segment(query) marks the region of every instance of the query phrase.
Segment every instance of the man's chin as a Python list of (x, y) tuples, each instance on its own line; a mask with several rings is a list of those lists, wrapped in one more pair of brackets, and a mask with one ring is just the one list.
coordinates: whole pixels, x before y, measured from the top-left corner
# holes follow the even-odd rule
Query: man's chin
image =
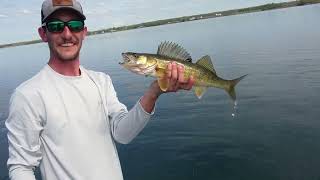
[(72, 54), (59, 54), (58, 56), (60, 60), (65, 61), (73, 61), (77, 59), (78, 59), (79, 55), (79, 53), (76, 53)]
[(79, 56), (79, 51), (77, 51), (73, 49), (74, 50), (63, 50), (59, 52), (58, 50), (57, 55), (58, 56), (60, 60), (65, 61), (69, 61), (76, 60)]

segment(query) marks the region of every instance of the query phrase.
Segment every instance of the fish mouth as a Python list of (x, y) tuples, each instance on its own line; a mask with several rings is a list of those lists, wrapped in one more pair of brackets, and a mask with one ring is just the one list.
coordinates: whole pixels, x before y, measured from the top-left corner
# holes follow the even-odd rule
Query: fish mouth
[(123, 66), (125, 68), (134, 73), (141, 75), (150, 75), (154, 74), (154, 71), (156, 67), (157, 63), (155, 61), (153, 64), (149, 64), (145, 62), (138, 62), (138, 55), (134, 53), (128, 52), (123, 52), (125, 53), (121, 53), (121, 54), (123, 58), (123, 62), (118, 63)]
[(122, 65), (126, 63), (130, 62), (130, 60), (127, 54), (126, 53), (122, 53), (123, 61), (124, 62), (119, 62), (120, 65)]

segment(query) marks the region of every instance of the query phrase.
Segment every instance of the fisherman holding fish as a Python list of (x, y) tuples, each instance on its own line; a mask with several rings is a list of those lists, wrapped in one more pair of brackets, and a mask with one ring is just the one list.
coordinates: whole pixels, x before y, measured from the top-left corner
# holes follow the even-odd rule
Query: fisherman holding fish
[(82, 43), (87, 33), (87, 28), (85, 24), (85, 17), (80, 3), (75, 0), (45, 0), (42, 5), (41, 12), (41, 25), (38, 29), (41, 39), (48, 44), (50, 55), (48, 62), (37, 74), (16, 88), (11, 97), (10, 102), (9, 116), (5, 123), (8, 130), (9, 158), (7, 162), (10, 179), (17, 180), (35, 180), (34, 169), (39, 166), (41, 174), (43, 180), (122, 180), (123, 178), (115, 142), (126, 144), (136, 137), (147, 123), (154, 112), (155, 102), (161, 94), (168, 92), (175, 92), (179, 90), (190, 90), (195, 81), (191, 74), (185, 77), (183, 64), (178, 66), (176, 62), (168, 63), (157, 72), (161, 76), (160, 80), (153, 82), (133, 108), (128, 111), (125, 105), (119, 102), (117, 95), (112, 83), (110, 76), (104, 73), (89, 70), (80, 65), (80, 59), (79, 55)]

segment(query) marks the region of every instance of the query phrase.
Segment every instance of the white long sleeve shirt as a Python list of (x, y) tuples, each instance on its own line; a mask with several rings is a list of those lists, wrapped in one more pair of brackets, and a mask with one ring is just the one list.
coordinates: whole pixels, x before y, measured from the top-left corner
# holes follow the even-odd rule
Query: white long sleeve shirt
[(43, 180), (123, 180), (120, 163), (114, 140), (121, 143), (129, 143), (144, 127), (152, 115), (144, 111), (139, 102), (128, 112), (125, 106), (119, 102), (110, 77), (106, 74), (87, 70), (81, 67), (81, 76), (64, 76), (55, 72), (48, 64), (39, 73), (29, 80), (20, 85), (14, 92), (11, 98), (9, 114), (6, 124), (8, 131), (9, 153), (9, 158), (7, 163), (9, 170), (9, 175), (12, 180), (35, 180), (34, 168), (39, 165)]

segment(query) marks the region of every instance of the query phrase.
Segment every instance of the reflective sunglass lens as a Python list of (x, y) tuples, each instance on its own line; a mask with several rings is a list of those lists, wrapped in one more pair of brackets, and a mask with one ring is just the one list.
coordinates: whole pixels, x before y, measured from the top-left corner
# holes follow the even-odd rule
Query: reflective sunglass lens
[(84, 26), (84, 23), (81, 21), (69, 21), (68, 24), (69, 29), (72, 31), (78, 32), (82, 30), (83, 30)]
[(84, 23), (83, 21), (73, 20), (68, 22), (58, 21), (53, 21), (46, 23), (46, 26), (49, 32), (61, 32), (63, 31), (65, 26), (68, 26), (69, 30), (73, 32), (78, 32), (84, 29)]
[(56, 21), (52, 21), (54, 22), (48, 22), (47, 24), (47, 28), (49, 32), (62, 32), (64, 28), (64, 23), (62, 22)]

